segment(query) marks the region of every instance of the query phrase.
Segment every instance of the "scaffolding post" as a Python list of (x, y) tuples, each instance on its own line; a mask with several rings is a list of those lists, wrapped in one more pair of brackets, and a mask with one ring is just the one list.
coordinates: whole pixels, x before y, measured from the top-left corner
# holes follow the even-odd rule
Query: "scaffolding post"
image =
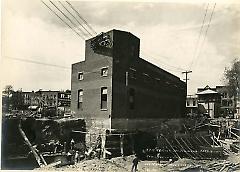
[(101, 144), (102, 142), (101, 146), (102, 158), (104, 158), (105, 160), (106, 156), (106, 149), (105, 151), (106, 147), (105, 148), (106, 140), (106, 134), (107, 133), (101, 135)]
[(124, 139), (124, 135), (122, 133), (120, 136), (120, 150), (122, 158), (124, 155), (124, 147), (123, 143)]

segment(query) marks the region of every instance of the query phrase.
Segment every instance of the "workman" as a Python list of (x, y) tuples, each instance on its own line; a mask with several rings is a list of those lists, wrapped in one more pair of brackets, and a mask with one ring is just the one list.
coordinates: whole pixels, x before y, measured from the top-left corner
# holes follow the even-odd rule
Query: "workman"
[(138, 163), (140, 160), (136, 154), (135, 157), (132, 162), (133, 162), (132, 167), (132, 168), (131, 172), (136, 172), (137, 171), (137, 167)]

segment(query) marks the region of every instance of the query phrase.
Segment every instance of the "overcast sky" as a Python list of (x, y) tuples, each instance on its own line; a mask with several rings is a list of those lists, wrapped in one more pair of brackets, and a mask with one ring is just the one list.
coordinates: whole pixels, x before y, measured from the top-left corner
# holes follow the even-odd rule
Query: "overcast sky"
[[(214, 10), (210, 24), (209, 23), (214, 6), (214, 3), (177, 3), (151, 2), (100, 2), (72, 1), (71, 3), (94, 29), (97, 33), (104, 32), (113, 29), (118, 29), (128, 31), (139, 37), (141, 41), (140, 57), (143, 58), (183, 79), (184, 75), (180, 73), (184, 70), (190, 70), (194, 71), (189, 75), (189, 94), (195, 93), (198, 87), (222, 85), (222, 80), (224, 68), (230, 64), (233, 59), (240, 57), (240, 4), (231, 4), (217, 3)], [(25, 91), (38, 90), (38, 89), (51, 90), (70, 89), (71, 81), (71, 64), (84, 60), (84, 41), (80, 38), (39, 1), (27, 0), (4, 0), (2, 6), (2, 34), (1, 83), (2, 87), (8, 84), (13, 85), (15, 90), (21, 88)], [(206, 10), (205, 24), (200, 35), (201, 27)], [(56, 65), (52, 66), (32, 63), (30, 61)], [(56, 1), (53, 2), (60, 7), (62, 6)], [(50, 5), (50, 1), (43, 1), (45, 2)]]

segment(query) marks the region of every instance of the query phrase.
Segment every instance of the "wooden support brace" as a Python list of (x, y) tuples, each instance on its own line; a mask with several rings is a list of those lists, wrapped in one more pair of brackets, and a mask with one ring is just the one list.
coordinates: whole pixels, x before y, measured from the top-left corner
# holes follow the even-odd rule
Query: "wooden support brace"
[(124, 135), (120, 135), (120, 151), (122, 158), (124, 155), (124, 147), (123, 143), (124, 139)]
[(175, 139), (179, 145), (187, 155), (193, 159), (195, 159), (192, 155), (188, 153), (177, 139), (176, 137)]
[(169, 143), (169, 142), (164, 136), (164, 138), (168, 144), (169, 144), (171, 148), (175, 153), (178, 158), (181, 159), (181, 157), (177, 154), (176, 150), (172, 147), (171, 143)]
[(105, 148), (106, 140), (106, 135), (104, 134), (102, 135), (101, 136), (101, 144), (102, 142), (101, 146), (102, 158), (104, 158), (105, 160), (106, 156), (106, 146)]
[(44, 166), (44, 164), (42, 164), (41, 159), (36, 150), (32, 145), (28, 139), (25, 133), (22, 129), (21, 125), (21, 121), (20, 120), (18, 127), (19, 130), (21, 135), (23, 138), (25, 142), (28, 146), (32, 152), (37, 162), (40, 167)]

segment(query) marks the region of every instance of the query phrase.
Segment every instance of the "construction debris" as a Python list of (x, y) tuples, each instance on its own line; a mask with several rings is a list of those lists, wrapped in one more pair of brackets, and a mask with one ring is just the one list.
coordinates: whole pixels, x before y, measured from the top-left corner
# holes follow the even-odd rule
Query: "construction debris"
[[(231, 171), (235, 171), (240, 170), (239, 158), (240, 154), (234, 154), (230, 156), (236, 160), (232, 162), (230, 159), (222, 160), (195, 160), (183, 158), (176, 161), (171, 160), (165, 161), (161, 161), (159, 164), (155, 161), (140, 161), (138, 167), (138, 171), (148, 171), (152, 172), (165, 171), (174, 171), (178, 172), (183, 171), (181, 172), (192, 171), (214, 171), (212, 172), (220, 171), (224, 172)], [(38, 169), (63, 171), (67, 170), (74, 171), (86, 171), (90, 172), (95, 171), (117, 171), (115, 172), (130, 171), (131, 169), (132, 161), (134, 157), (133, 155), (130, 156), (113, 158), (109, 160), (105, 159), (100, 159), (84, 160), (76, 164), (62, 167), (56, 167), (58, 166), (53, 167), (45, 168), (47, 167), (42, 168), (38, 168)]]
[[(234, 171), (239, 170), (240, 166), (239, 161), (240, 142), (239, 138), (240, 134), (240, 121), (224, 119), (210, 121), (206, 119), (198, 119), (196, 123), (193, 120), (188, 123), (187, 121), (178, 128), (183, 128), (179, 132), (160, 130), (157, 132), (131, 131), (133, 132), (114, 131), (106, 133), (92, 133), (96, 137), (96, 141), (87, 146), (85, 143), (85, 137), (88, 132), (85, 128), (85, 123), (83, 119), (64, 118), (60, 119), (52, 119), (44, 118), (40, 119), (30, 118), (16, 119), (12, 118), (3, 122), (3, 126), (10, 127), (2, 129), (10, 132), (10, 133), (4, 132), (5, 142), (5, 146), (4, 153), (9, 153), (12, 151), (24, 151), (27, 155), (25, 156), (36, 161), (40, 169), (49, 170), (55, 169), (60, 170), (70, 169), (68, 170), (91, 171), (127, 171), (131, 170), (133, 156), (131, 154), (136, 153), (141, 160), (138, 167), (139, 171), (191, 171), (195, 170), (210, 171)], [(16, 135), (9, 135), (14, 132)], [(20, 155), (18, 152), (13, 155)]]

